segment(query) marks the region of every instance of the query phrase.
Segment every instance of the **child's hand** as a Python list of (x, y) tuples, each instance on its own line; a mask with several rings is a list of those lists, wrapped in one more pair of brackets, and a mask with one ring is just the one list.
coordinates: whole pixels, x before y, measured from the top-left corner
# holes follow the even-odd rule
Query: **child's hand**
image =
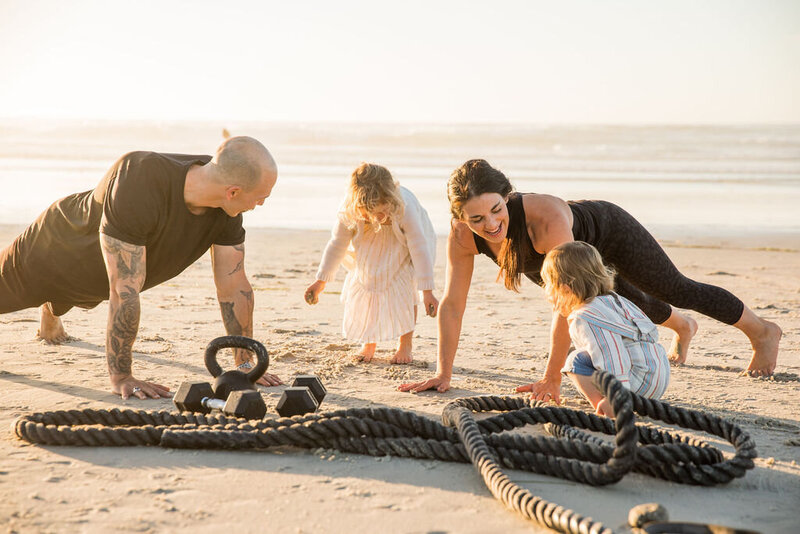
[(324, 289), (326, 282), (319, 280), (317, 280), (309, 286), (306, 290), (304, 296), (305, 301), (310, 305), (318, 304), (318, 296)]
[(432, 290), (423, 290), (423, 302), (425, 310), (425, 314), (431, 317), (436, 317), (438, 310), (439, 301), (435, 297)]
[(615, 416), (613, 408), (610, 402), (604, 397), (598, 404), (596, 408), (596, 414), (600, 416), (606, 416), (604, 417), (614, 418)]

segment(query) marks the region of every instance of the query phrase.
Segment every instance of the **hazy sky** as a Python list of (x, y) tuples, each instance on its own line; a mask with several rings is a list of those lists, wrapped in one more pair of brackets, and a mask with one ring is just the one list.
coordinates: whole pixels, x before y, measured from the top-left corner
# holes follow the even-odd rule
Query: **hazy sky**
[(61, 117), (175, 119), (250, 119), (262, 121), (361, 121), (583, 123), (800, 123), (800, 0), (699, 0), (421, 1), (339, 0), (223, 1), (0, 0), (0, 117)]

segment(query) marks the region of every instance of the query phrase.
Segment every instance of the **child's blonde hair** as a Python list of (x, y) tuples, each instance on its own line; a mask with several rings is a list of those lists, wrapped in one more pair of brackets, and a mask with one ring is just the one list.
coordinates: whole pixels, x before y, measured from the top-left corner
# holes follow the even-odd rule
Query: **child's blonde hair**
[[(580, 241), (562, 243), (548, 252), (543, 263), (540, 273), (545, 285), (545, 291), (555, 310), (566, 316), (575, 308), (581, 304), (599, 295), (607, 294), (613, 291), (615, 271), (604, 264), (601, 256), (594, 246), (588, 243)], [(563, 291), (564, 286), (569, 287), (569, 292)]]
[(343, 208), (343, 215), (346, 222), (351, 229), (356, 225), (358, 221), (364, 219), (378, 231), (382, 221), (377, 220), (372, 213), (378, 205), (385, 203), (389, 205), (389, 217), (397, 219), (403, 216), (404, 204), (398, 186), (388, 169), (379, 165), (368, 163), (361, 163), (352, 173)]

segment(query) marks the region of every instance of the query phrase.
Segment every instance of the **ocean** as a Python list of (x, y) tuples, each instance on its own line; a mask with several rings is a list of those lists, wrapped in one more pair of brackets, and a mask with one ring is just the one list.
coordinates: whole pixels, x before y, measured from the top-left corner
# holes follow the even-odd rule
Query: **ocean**
[(146, 122), (0, 120), (0, 179), (4, 193), (0, 198), (0, 224), (25, 226), (56, 199), (71, 193), (93, 188), (116, 158), (133, 149), (209, 155), (223, 139), (223, 131), (256, 137), (270, 149), (279, 165), (279, 181), (264, 206), (244, 215), (246, 228), (330, 229), (352, 169), (364, 160), (387, 166), (399, 182), (415, 192), (430, 215), (437, 233), (447, 234), (450, 219), (445, 187), (450, 172), (469, 158), (483, 158), (504, 172), (518, 191), (548, 193), (567, 199), (601, 199), (615, 202), (637, 217), (659, 240), (680, 243), (724, 244), (733, 239), (745, 239), (753, 246), (774, 246), (800, 249), (800, 125), (771, 126), (621, 126), (451, 125), (216, 122)]

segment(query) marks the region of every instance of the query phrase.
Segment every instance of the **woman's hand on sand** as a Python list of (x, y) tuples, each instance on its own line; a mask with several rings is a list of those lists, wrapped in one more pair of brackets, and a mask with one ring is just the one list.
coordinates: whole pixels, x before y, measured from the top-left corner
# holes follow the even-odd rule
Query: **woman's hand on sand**
[(448, 391), (450, 387), (450, 378), (436, 377), (421, 382), (401, 384), (398, 388), (399, 391), (406, 392), (416, 393), (428, 390), (433, 389), (441, 393)]
[(134, 396), (140, 399), (155, 398), (153, 399), (166, 398), (171, 398), (172, 394), (168, 387), (159, 384), (147, 382), (136, 379), (131, 375), (117, 379), (112, 378), (112, 392), (119, 395), (124, 399)]
[(517, 387), (516, 392), (521, 393), (526, 392), (530, 392), (530, 396), (531, 400), (554, 401), (558, 404), (560, 404), (560, 376), (558, 380), (548, 378), (546, 375), (543, 379), (537, 382)]
[(310, 305), (313, 305), (319, 302), (319, 295), (324, 289), (326, 282), (319, 280), (315, 280), (306, 290), (304, 296), (305, 301)]
[(436, 317), (438, 312), (439, 302), (433, 294), (433, 290), (423, 290), (423, 302), (425, 310), (425, 315), (432, 317)]

